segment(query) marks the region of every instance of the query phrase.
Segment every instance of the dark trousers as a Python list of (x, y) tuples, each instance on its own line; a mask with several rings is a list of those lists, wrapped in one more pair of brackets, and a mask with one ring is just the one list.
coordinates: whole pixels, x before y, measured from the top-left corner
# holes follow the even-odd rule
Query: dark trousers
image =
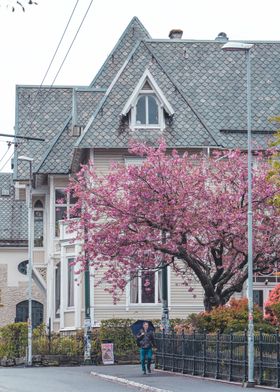
[(147, 369), (150, 370), (152, 357), (152, 349), (151, 347), (149, 348), (140, 348), (140, 359), (143, 371), (146, 371), (145, 362), (147, 356)]

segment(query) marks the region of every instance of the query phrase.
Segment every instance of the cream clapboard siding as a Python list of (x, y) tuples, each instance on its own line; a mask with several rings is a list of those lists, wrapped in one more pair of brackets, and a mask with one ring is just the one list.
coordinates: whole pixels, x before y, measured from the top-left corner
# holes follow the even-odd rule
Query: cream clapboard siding
[[(144, 318), (161, 319), (161, 304), (142, 305), (134, 305), (126, 304), (126, 299), (125, 292), (119, 302), (115, 305), (110, 294), (104, 291), (105, 283), (94, 288), (94, 316), (96, 322), (113, 317), (122, 318)], [(203, 310), (203, 291), (199, 284), (193, 284), (194, 292), (190, 293), (185, 286), (182, 286), (182, 280), (174, 272), (170, 271), (170, 301), (169, 305), (171, 318), (180, 318), (197, 311)], [(101, 149), (99, 150), (94, 150), (94, 163), (97, 171), (103, 174), (108, 174), (111, 163), (116, 162), (124, 164), (127, 157), (129, 157), (127, 150), (111, 150)], [(95, 274), (95, 281), (96, 283), (102, 274), (102, 270)], [(197, 153), (193, 149), (190, 154)]]

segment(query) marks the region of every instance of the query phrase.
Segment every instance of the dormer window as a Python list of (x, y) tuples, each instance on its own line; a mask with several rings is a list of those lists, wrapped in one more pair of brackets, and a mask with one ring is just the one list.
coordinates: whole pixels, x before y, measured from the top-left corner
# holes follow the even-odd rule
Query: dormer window
[(136, 118), (135, 125), (136, 127), (144, 125), (145, 126), (150, 126), (159, 127), (160, 123), (159, 122), (159, 112), (160, 110), (158, 102), (155, 95), (153, 94), (140, 94), (137, 101), (135, 109), (136, 113)]
[(126, 104), (121, 114), (124, 118), (126, 115), (129, 119), (129, 125), (131, 129), (157, 129), (162, 130), (166, 127), (165, 120), (166, 115), (173, 116), (174, 112), (171, 106), (166, 99), (163, 93), (148, 70), (146, 70)]

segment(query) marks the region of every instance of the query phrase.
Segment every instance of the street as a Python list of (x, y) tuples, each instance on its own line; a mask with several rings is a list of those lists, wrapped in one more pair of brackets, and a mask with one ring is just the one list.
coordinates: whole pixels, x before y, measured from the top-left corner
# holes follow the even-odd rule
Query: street
[[(105, 380), (97, 376), (92, 375), (91, 371), (104, 375), (115, 376), (130, 381), (171, 392), (238, 392), (245, 389), (238, 385), (224, 383), (198, 378), (177, 375), (159, 371), (155, 371), (150, 375), (142, 376), (138, 365), (118, 366), (92, 366), (70, 367), (26, 368), (0, 368), (0, 392), (89, 392), (87, 391), (96, 392), (100, 391), (105, 392), (118, 392), (133, 391), (138, 390), (134, 387), (130, 387), (114, 382)], [(257, 388), (259, 392), (266, 390), (262, 388)]]
[(90, 375), (90, 371), (92, 367), (84, 366), (86, 367), (65, 367), (33, 368), (0, 368), (0, 392), (83, 392), (112, 392), (110, 391), (118, 392), (135, 390), (135, 388), (129, 388), (125, 386), (101, 380)]

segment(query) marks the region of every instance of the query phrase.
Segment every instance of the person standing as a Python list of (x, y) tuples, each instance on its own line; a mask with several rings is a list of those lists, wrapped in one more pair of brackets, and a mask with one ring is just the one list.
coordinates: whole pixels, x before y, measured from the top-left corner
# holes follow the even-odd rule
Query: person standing
[(144, 376), (146, 373), (146, 357), (147, 359), (147, 369), (148, 373), (151, 373), (151, 365), (153, 351), (152, 353), (152, 347), (156, 345), (155, 344), (154, 334), (152, 330), (149, 330), (149, 325), (148, 321), (143, 323), (143, 327), (137, 336), (137, 341), (138, 345), (140, 348), (140, 358), (142, 369)]

